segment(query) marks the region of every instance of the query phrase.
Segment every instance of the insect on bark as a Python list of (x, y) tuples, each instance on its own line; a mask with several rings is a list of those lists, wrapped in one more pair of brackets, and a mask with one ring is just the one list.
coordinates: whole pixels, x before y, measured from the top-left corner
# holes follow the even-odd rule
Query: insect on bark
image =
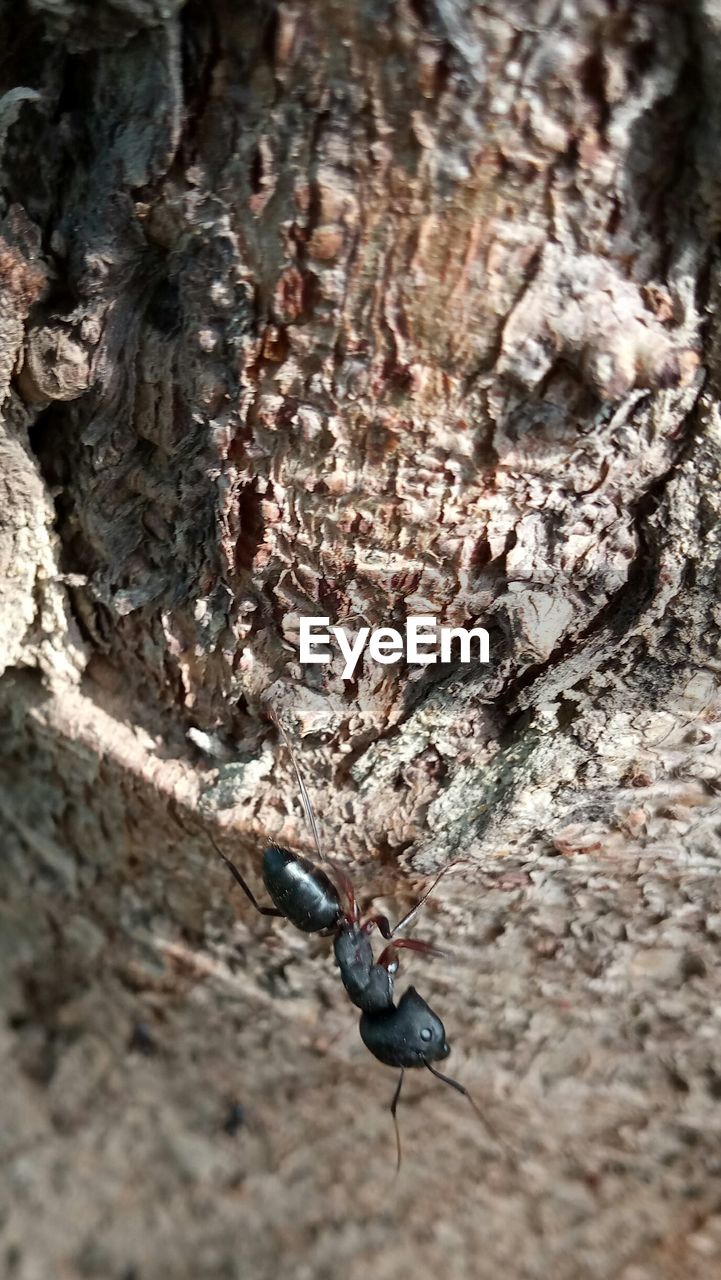
[[(359, 1029), (363, 1043), (381, 1063), (401, 1070), (390, 1106), (396, 1137), (397, 1171), (401, 1164), (401, 1142), (396, 1112), (406, 1069), (424, 1067), (437, 1078), (465, 1096), (496, 1142), (501, 1141), (463, 1084), (441, 1073), (433, 1064), (448, 1057), (450, 1049), (442, 1021), (412, 986), (407, 989), (398, 1002), (394, 1003), (394, 979), (399, 967), (398, 950), (405, 949), (439, 957), (447, 954), (427, 942), (395, 936), (413, 920), (438, 883), (455, 862), (442, 870), (419, 900), (392, 929), (385, 915), (362, 916), (350, 877), (342, 869), (331, 864), (323, 852), (314, 810), (287, 732), (273, 708), (267, 711), (284, 739), (297, 779), (302, 804), (321, 864), (327, 865), (332, 875), (310, 859), (271, 842), (263, 852), (262, 877), (273, 906), (261, 905), (238, 869), (210, 835), (213, 846), (256, 911), (265, 916), (285, 918), (303, 932), (333, 937), (335, 956), (343, 985), (352, 1003), (361, 1010)], [(369, 934), (376, 928), (388, 944), (375, 961)]]

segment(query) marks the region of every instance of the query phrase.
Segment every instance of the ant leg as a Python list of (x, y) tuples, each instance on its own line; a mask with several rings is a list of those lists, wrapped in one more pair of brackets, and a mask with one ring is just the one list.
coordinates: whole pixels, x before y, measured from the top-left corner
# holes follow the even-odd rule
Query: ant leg
[(362, 926), (362, 932), (369, 933), (373, 927), (377, 927), (383, 938), (389, 940), (414, 919), (416, 915), (434, 890), (441, 878), (457, 864), (459, 860), (456, 860), (441, 870), (429, 888), (407, 914), (391, 928), (387, 917), (380, 915), (369, 917)]
[[(370, 933), (376, 926), (383, 937), (387, 942), (394, 938), (396, 929), (391, 929), (387, 918), (383, 916), (374, 916), (368, 918), (361, 927), (361, 931), (365, 934)], [(417, 940), (395, 939), (395, 945), (439, 956), (447, 956), (447, 952), (439, 950), (432, 944)]]
[(389, 941), (392, 936), (392, 931), (387, 917), (380, 915), (368, 917), (361, 927), (361, 931), (365, 934), (370, 933), (374, 927), (377, 927), (383, 938)]
[(220, 857), (229, 869), (235, 880), (240, 886), (255, 909), (261, 914), (266, 916), (283, 917), (283, 912), (276, 908), (266, 907), (260, 905), (257, 901), (250, 888), (238, 870), (232, 862), (222, 851), (211, 834), (207, 833), (211, 842)]
[(395, 975), (399, 967), (399, 962), (395, 945), (392, 945), (385, 948), (380, 955), (376, 963), (381, 967), (385, 968), (391, 976)]
[(403, 948), (439, 958), (446, 958), (449, 953), (429, 943), (414, 939), (396, 939), (392, 944), (385, 948), (379, 957), (377, 963), (386, 968), (394, 964), (398, 968), (397, 950)]
[(401, 1068), (400, 1075), (393, 1097), (390, 1107), (390, 1110), (394, 1125), (396, 1139), (397, 1153), (397, 1161), (396, 1176), (398, 1175), (401, 1165), (401, 1144), (399, 1127), (396, 1112), (399, 1099), (404, 1078), (404, 1068)]
[(388, 935), (383, 934), (384, 937), (391, 937), (411, 922), (432, 893), (442, 877), (457, 864), (457, 860), (444, 867), (438, 874), (429, 888), (409, 912), (399, 921), (396, 924)]

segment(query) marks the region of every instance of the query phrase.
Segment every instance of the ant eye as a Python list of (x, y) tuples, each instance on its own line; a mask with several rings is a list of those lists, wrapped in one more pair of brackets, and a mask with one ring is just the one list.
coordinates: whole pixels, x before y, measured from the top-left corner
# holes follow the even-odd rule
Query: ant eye
[(420, 1038), (426, 1042), (431, 1040), (432, 1036), (432, 1030), (427, 1027), (423, 1027), (420, 1032)]

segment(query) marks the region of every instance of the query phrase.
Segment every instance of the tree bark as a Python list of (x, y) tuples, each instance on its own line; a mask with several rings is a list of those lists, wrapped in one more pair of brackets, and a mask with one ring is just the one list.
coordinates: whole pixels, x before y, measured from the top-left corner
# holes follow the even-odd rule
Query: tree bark
[[(412, 1276), (649, 1280), (717, 1276), (721, 1259), (717, 952), (721, 920), (716, 883), (721, 784), (717, 574), (720, 495), (718, 274), (721, 12), (718, 2), (361, 0), (205, 0), (30, 0), (1, 6), (0, 189), (0, 653), (6, 855), (2, 867), (2, 1235), (9, 1275), (116, 1277)], [(257, 888), (265, 838), (314, 855), (289, 759), (263, 709), (269, 701), (292, 732), (328, 849), (351, 873), (362, 901), (398, 919), (436, 870), (459, 861), (426, 907), (417, 933), (452, 949), (447, 961), (411, 960), (402, 970), (445, 1020), (457, 1075), (489, 1114), (490, 1133), (454, 1093), (411, 1072), (399, 1110), (406, 1165), (392, 1184), (391, 1076), (363, 1049), (327, 943), (255, 916), (214, 855), (212, 833)], [(416, 614), (491, 631), (491, 663), (412, 665), (306, 666), (298, 660), (299, 617), (398, 627)]]

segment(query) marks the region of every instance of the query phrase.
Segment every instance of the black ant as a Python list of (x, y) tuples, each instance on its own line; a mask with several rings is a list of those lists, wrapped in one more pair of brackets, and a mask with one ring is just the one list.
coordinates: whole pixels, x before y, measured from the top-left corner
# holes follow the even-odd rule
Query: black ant
[[(395, 938), (395, 934), (412, 920), (433, 891), (439, 880), (455, 863), (443, 869), (417, 903), (391, 930), (386, 916), (371, 916), (363, 921), (350, 878), (342, 869), (332, 867), (343, 894), (323, 869), (304, 856), (270, 843), (263, 855), (262, 878), (274, 906), (261, 906), (241, 874), (210, 836), (215, 849), (255, 909), (262, 915), (285, 918), (301, 931), (334, 937), (334, 951), (343, 984), (353, 1004), (361, 1010), (359, 1029), (362, 1040), (371, 1053), (383, 1063), (401, 1070), (390, 1108), (396, 1135), (398, 1170), (401, 1162), (401, 1146), (396, 1112), (406, 1068), (423, 1067), (467, 1098), (494, 1138), (499, 1139), (463, 1085), (438, 1071), (432, 1064), (448, 1057), (450, 1050), (443, 1023), (413, 987), (408, 988), (396, 1006), (393, 1001), (393, 980), (399, 966), (397, 951), (402, 948), (437, 956), (445, 954), (427, 942)], [(321, 861), (325, 861), (313, 808), (286, 731), (274, 711), (268, 711), (283, 736), (298, 781), (303, 808)], [(374, 926), (389, 943), (375, 963), (369, 936)]]

